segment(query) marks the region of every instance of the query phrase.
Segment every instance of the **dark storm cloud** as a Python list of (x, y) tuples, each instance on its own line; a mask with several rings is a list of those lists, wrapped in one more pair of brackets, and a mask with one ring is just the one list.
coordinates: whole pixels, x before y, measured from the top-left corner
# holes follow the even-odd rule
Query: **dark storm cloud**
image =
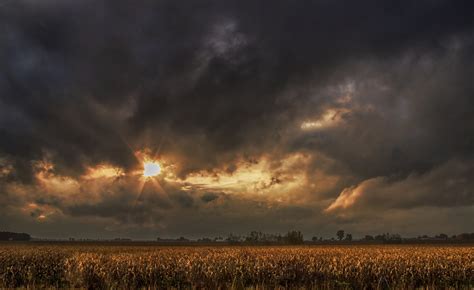
[[(312, 86), (318, 86), (347, 61), (366, 56), (394, 57), (405, 49), (418, 48), (437, 49), (448, 36), (472, 32), (471, 4), (467, 1), (420, 1), (416, 2), (374, 1), (351, 2), (347, 1), (204, 1), (189, 3), (170, 1), (144, 1), (139, 3), (123, 1), (47, 2), (19, 1), (1, 6), (2, 21), (2, 109), (14, 112), (2, 119), (2, 152), (20, 159), (39, 159), (46, 151), (50, 152), (61, 170), (70, 174), (81, 170), (85, 163), (108, 162), (127, 167), (135, 162), (123, 138), (133, 144), (160, 142), (160, 137), (150, 141), (143, 134), (150, 131), (167, 139), (163, 150), (176, 151), (189, 159), (189, 167), (212, 166), (230, 158), (224, 153), (245, 150), (252, 154), (276, 145), (283, 128), (295, 118), (298, 106), (307, 97), (293, 93), (310, 81)], [(203, 148), (192, 155), (188, 152), (196, 143)]]
[[(12, 182), (34, 184), (34, 161), (49, 160), (54, 164), (54, 174), (78, 178), (91, 166), (106, 163), (129, 170), (138, 165), (133, 151), (148, 147), (175, 161), (178, 178), (202, 170), (221, 170), (231, 174), (237, 170), (236, 160), (244, 159), (251, 163), (265, 153), (275, 160), (300, 152), (328, 159), (313, 158), (314, 162), (303, 168), (310, 184), (318, 170), (339, 178), (334, 188), (316, 194), (304, 183), (308, 195), (323, 195), (315, 200), (336, 198), (344, 190), (374, 179), (380, 181), (377, 188), (391, 196), (394, 187), (409, 186), (435, 188), (438, 168), (447, 168), (441, 175), (449, 179), (470, 174), (449, 166), (456, 159), (471, 169), (474, 150), (474, 86), (471, 79), (474, 74), (474, 4), (470, 1), (425, 0), (419, 1), (305, 1), (211, 1), (53, 1), (7, 1), (0, 8), (0, 205), (12, 205)], [(111, 218), (121, 223), (149, 225), (166, 219), (166, 213), (180, 208), (183, 213), (227, 201), (216, 193), (189, 193), (176, 186), (165, 187), (166, 195), (146, 186), (138, 198), (125, 189), (112, 188), (113, 194), (101, 193), (98, 201), (71, 204), (44, 194), (36, 203), (59, 208), (66, 216)], [(455, 207), (464, 203), (472, 204), (473, 186), (470, 182), (457, 183), (453, 199), (443, 192), (413, 194), (418, 197), (380, 203), (377, 196), (369, 192), (360, 204), (379, 202), (383, 207), (410, 208), (426, 205)], [(308, 220), (317, 210), (290, 206), (269, 213), (281, 221)], [(300, 128), (302, 121), (321, 119), (330, 110), (338, 112), (333, 125), (306, 131)], [(31, 202), (25, 195), (15, 202)], [(350, 99), (340, 101), (343, 94), (350, 94)], [(183, 216), (176, 224), (191, 220)], [(244, 207), (234, 206), (235, 210), (245, 212)], [(134, 212), (129, 214), (131, 204), (136, 204)], [(349, 84), (351, 89), (337, 89)]]
[[(472, 158), (474, 145), (474, 88), (470, 79), (474, 72), (473, 41), (471, 37), (463, 40), (460, 46), (450, 44), (443, 53), (408, 53), (399, 59), (386, 61), (359, 63), (347, 71), (360, 73), (348, 79), (354, 84), (351, 105), (334, 103), (329, 106), (340, 111), (341, 124), (332, 128), (321, 129), (301, 135), (294, 139), (292, 145), (297, 150), (304, 148), (321, 151), (346, 164), (350, 169), (362, 178), (400, 174), (405, 175), (414, 172), (424, 172), (453, 158)], [(322, 96), (332, 93), (322, 91)]]
[(88, 163), (96, 163), (101, 160), (115, 164), (125, 165), (131, 163), (130, 152), (111, 125), (114, 120), (107, 120), (105, 116), (101, 116), (88, 99), (88, 92), (82, 92), (80, 75), (76, 71), (81, 61), (79, 51), (84, 49), (77, 48), (75, 41), (82, 41), (86, 43), (86, 39), (77, 39), (79, 14), (72, 12), (79, 7), (70, 7), (63, 4), (52, 7), (37, 6), (22, 2), (16, 2), (2, 6), (0, 12), (2, 16), (1, 24), (2, 36), (0, 47), (2, 70), (0, 78), (3, 82), (1, 87), (2, 121), (0, 129), (2, 153), (16, 157), (15, 161), (23, 166), (33, 159), (41, 160), (45, 153), (51, 154), (60, 171), (70, 174), (76, 174)]

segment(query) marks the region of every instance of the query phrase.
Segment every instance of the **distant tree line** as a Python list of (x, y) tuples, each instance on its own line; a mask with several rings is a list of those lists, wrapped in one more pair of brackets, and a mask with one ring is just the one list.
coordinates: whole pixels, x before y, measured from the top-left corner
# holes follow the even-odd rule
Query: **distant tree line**
[[(449, 236), (443, 233), (433, 236), (422, 235), (415, 238), (404, 238), (398, 234), (394, 234), (386, 233), (374, 235), (366, 235), (362, 238), (354, 239), (351, 233), (347, 233), (343, 230), (338, 230), (333, 237), (327, 238), (314, 236), (309, 240), (305, 240), (303, 235), (300, 231), (292, 230), (283, 235), (279, 234), (271, 234), (258, 231), (253, 231), (246, 235), (229, 234), (226, 238), (219, 237), (211, 238), (201, 238), (194, 241), (200, 243), (218, 243), (241, 244), (283, 244), (294, 245), (306, 243), (307, 244), (316, 244), (320, 243), (324, 244), (367, 243), (374, 243), (393, 244), (427, 242), (474, 242), (474, 233), (464, 233), (457, 235)], [(179, 242), (194, 242), (181, 236), (179, 239), (158, 239), (158, 241)]]
[[(278, 234), (270, 234), (264, 233), (257, 231), (253, 231), (247, 236), (239, 238), (240, 240), (245, 242), (254, 244), (265, 243), (293, 244), (300, 244), (304, 243), (304, 238), (303, 234), (299, 231), (292, 230), (288, 232), (284, 235)], [(230, 242), (240, 241), (239, 240), (235, 240), (235, 236), (233, 239), (229, 237), (227, 240)]]
[[(326, 238), (314, 236), (309, 240), (305, 240), (302, 231), (292, 230), (284, 234), (272, 234), (259, 231), (252, 231), (246, 235), (240, 235), (230, 234), (225, 238), (221, 237), (207, 238), (202, 238), (193, 240), (183, 237), (176, 239), (165, 239), (157, 238), (157, 241), (163, 243), (217, 243), (240, 244), (283, 244), (294, 245), (311, 243), (316, 244), (321, 243), (325, 244), (352, 243), (382, 243), (386, 244), (409, 243), (426, 243), (451, 242), (455, 243), (460, 242), (474, 242), (474, 233), (463, 233), (456, 235), (449, 236), (443, 233), (433, 236), (423, 235), (412, 238), (404, 238), (398, 234), (394, 234), (386, 233), (374, 235), (366, 235), (362, 238), (354, 240), (352, 234), (347, 233), (343, 230), (339, 230), (335, 233), (335, 237)], [(31, 236), (26, 233), (0, 232), (0, 241), (28, 241), (32, 240)], [(133, 239), (123, 238), (117, 238), (109, 241), (130, 242)], [(89, 239), (77, 239), (78, 241), (93, 241)], [(74, 238), (70, 238), (69, 241), (77, 241)], [(43, 239), (44, 242), (49, 239)]]
[[(266, 233), (259, 231), (253, 231), (246, 235), (242, 235), (230, 234), (225, 238), (221, 237), (209, 238), (201, 238), (196, 240), (196, 242), (203, 243), (215, 243), (244, 244), (284, 244), (295, 245), (304, 243), (304, 238), (303, 234), (299, 231), (292, 230), (283, 235), (279, 234), (272, 234)], [(192, 242), (192, 240), (182, 237), (176, 239), (167, 239), (157, 238), (157, 242)]]
[[(404, 238), (399, 234), (382, 233), (384, 234), (370, 235), (365, 235), (363, 238), (355, 240), (354, 241), (359, 242), (393, 243), (414, 242), (451, 242), (466, 241), (470, 241), (474, 242), (474, 233), (464, 233), (456, 235), (449, 236), (443, 233), (433, 236), (424, 235), (413, 238)], [(336, 232), (337, 241), (342, 242), (349, 242), (353, 241), (353, 240), (352, 235), (348, 233), (346, 234), (343, 229)], [(334, 238), (323, 240), (323, 238), (313, 237), (312, 240), (313, 242), (336, 241)]]
[(23, 233), (5, 232), (0, 232), (0, 241), (27, 241), (31, 240), (31, 236), (29, 234)]
[(292, 230), (286, 233), (285, 235), (264, 233), (259, 231), (251, 231), (248, 235), (244, 236), (230, 234), (225, 240), (226, 242), (231, 243), (236, 243), (259, 244), (288, 244), (295, 245), (304, 243), (304, 238), (303, 234), (299, 231)]

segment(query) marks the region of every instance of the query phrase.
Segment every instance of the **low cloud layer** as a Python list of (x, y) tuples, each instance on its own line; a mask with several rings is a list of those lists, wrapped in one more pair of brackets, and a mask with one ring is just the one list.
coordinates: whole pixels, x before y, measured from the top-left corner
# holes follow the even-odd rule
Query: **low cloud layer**
[[(229, 232), (242, 233), (250, 230), (281, 231), (296, 228), (310, 234), (331, 235), (340, 227), (354, 233), (375, 232), (384, 228), (379, 222), (402, 234), (472, 231), (474, 196), (473, 172), (474, 160), (474, 37), (474, 5), (469, 1), (223, 1), (206, 0), (190, 3), (182, 1), (36, 1), (9, 1), (0, 5), (0, 191), (0, 228), (27, 231), (35, 235), (60, 237), (74, 234), (67, 229), (73, 226), (78, 236), (129, 236), (145, 238), (170, 235), (222, 235)], [(146, 179), (141, 174), (144, 157), (158, 161), (163, 169), (159, 176)], [(427, 224), (435, 211), (439, 213), (439, 227)]]

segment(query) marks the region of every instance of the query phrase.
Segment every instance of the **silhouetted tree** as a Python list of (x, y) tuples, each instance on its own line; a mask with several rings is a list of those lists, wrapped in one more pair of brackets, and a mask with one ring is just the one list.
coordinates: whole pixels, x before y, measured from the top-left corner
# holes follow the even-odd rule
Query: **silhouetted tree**
[(229, 235), (226, 240), (228, 242), (232, 243), (236, 243), (240, 242), (241, 238), (240, 236), (232, 234), (229, 234)]
[(386, 237), (385, 239), (385, 234), (381, 235), (377, 235), (373, 238), (376, 240), (379, 241), (385, 241)]
[(336, 234), (337, 238), (341, 241), (344, 237), (344, 233), (345, 234), (344, 230), (340, 230), (339, 231), (338, 230)]
[(303, 235), (300, 231), (289, 231), (285, 237), (286, 243), (291, 244), (301, 244), (304, 242)]
[(252, 231), (245, 239), (246, 242), (255, 243), (257, 243), (262, 241), (263, 233), (261, 232), (256, 231)]
[(346, 234), (345, 240), (348, 241), (352, 241), (352, 234)]
[(399, 234), (392, 234), (394, 235), (389, 235), (389, 238), (387, 239), (394, 241), (401, 241), (402, 239), (401, 235)]
[(437, 236), (436, 237), (436, 238), (446, 240), (448, 239), (448, 235), (447, 235), (443, 233), (442, 233)]
[(370, 235), (365, 235), (364, 240), (369, 241), (375, 240), (374, 239), (374, 237)]

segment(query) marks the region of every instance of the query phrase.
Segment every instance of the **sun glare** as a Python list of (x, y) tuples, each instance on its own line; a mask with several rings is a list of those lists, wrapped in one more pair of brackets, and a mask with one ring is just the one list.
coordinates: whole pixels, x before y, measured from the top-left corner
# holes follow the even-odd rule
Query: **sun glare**
[(159, 174), (161, 170), (161, 167), (159, 163), (153, 162), (145, 162), (144, 165), (143, 177), (151, 177), (155, 176)]

